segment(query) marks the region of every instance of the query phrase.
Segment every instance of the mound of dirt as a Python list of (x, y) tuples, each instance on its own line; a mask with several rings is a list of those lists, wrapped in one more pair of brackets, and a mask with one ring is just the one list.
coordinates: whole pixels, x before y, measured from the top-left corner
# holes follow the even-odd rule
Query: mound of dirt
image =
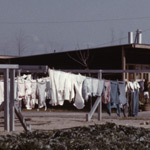
[(36, 131), (17, 134), (7, 135), (0, 136), (0, 150), (34, 150), (127, 150), (143, 150), (150, 149), (150, 129), (140, 128), (131, 127), (127, 126), (117, 125), (113, 123), (105, 123), (107, 124), (99, 125), (88, 126), (82, 127), (78, 127), (66, 129), (50, 131), (46, 131), (36, 130)]

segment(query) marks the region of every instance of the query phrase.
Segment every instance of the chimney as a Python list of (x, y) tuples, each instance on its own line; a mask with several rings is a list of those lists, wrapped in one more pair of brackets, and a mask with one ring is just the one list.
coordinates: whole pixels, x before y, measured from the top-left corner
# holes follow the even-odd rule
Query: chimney
[(137, 37), (137, 42), (138, 44), (142, 44), (142, 31), (138, 29), (137, 29), (136, 33)]
[(128, 32), (128, 44), (133, 44), (134, 43), (133, 36), (133, 32)]
[(138, 29), (136, 31), (135, 39), (133, 36), (133, 32), (128, 32), (128, 44), (134, 44), (132, 43), (138, 44), (142, 44), (142, 31)]

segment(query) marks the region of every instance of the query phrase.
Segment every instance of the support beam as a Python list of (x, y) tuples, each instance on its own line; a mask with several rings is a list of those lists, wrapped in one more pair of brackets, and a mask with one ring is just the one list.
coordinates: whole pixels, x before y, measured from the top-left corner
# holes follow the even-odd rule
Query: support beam
[[(102, 120), (102, 102), (101, 100), (98, 106), (98, 119), (99, 121)], [(102, 70), (99, 70), (98, 77), (99, 80), (102, 80)]]
[(101, 97), (98, 97), (95, 102), (91, 110), (87, 115), (86, 113), (86, 121), (90, 121), (97, 108), (101, 101)]
[(98, 119), (99, 121), (102, 120), (102, 100), (101, 100), (98, 106)]
[(10, 129), (10, 120), (9, 105), (9, 101), (10, 103), (9, 98), (9, 82), (8, 84), (9, 80), (8, 82), (9, 78), (9, 69), (7, 69), (9, 68), (5, 69), (4, 74), (4, 130), (8, 131), (9, 133)]
[[(124, 72), (126, 69), (126, 61), (125, 50), (123, 46), (122, 47), (122, 68)], [(125, 81), (125, 73), (126, 72), (122, 73), (122, 80)]]
[(31, 125), (27, 125), (27, 124), (24, 118), (18, 108), (15, 106), (15, 112), (20, 122), (25, 130), (26, 131), (31, 131)]
[(15, 129), (15, 120), (14, 105), (14, 94), (15, 90), (14, 92), (15, 84), (15, 71), (16, 70), (12, 69), (10, 71), (10, 80), (11, 78), (10, 83), (10, 131), (14, 131)]

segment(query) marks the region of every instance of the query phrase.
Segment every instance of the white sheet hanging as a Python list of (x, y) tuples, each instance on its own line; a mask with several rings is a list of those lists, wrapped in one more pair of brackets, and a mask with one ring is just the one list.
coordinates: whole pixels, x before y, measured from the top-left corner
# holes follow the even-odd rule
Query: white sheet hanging
[(50, 69), (48, 70), (50, 81), (51, 95), (51, 99), (50, 104), (55, 105), (63, 105), (65, 99), (66, 100), (72, 101), (73, 98), (75, 98), (74, 102), (74, 106), (78, 108), (78, 109), (82, 109), (84, 106), (84, 100), (82, 96), (82, 84), (84, 80), (87, 77), (80, 75), (76, 75), (71, 73), (61, 72), (63, 71), (58, 71)]
[(0, 106), (4, 100), (4, 82), (2, 81), (0, 81)]

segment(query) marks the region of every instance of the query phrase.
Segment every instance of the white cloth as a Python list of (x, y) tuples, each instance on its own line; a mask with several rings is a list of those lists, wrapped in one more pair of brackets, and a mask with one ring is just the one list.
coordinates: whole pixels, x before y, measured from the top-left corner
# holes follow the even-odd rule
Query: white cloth
[(127, 92), (129, 89), (129, 91), (133, 91), (134, 93), (135, 90), (139, 90), (140, 88), (140, 86), (138, 82), (136, 81), (132, 82), (128, 81), (126, 85), (125, 91)]
[(75, 93), (75, 97), (74, 106), (78, 109), (83, 109), (85, 105), (84, 102), (84, 100), (82, 96), (82, 86), (83, 82), (86, 78), (86, 77), (79, 74), (80, 75), (74, 75), (74, 81)]
[(96, 78), (90, 78), (88, 77), (84, 80), (83, 85), (82, 91), (83, 95), (83, 96), (86, 101), (88, 100), (89, 96), (101, 96), (102, 93), (104, 89), (104, 80), (94, 79)]
[(2, 81), (0, 81), (0, 105), (1, 105), (3, 101), (4, 103), (4, 82)]
[(65, 97), (65, 92), (64, 94), (65, 87), (65, 83), (67, 79), (67, 73), (63, 72), (59, 72), (59, 81), (57, 91), (58, 104), (61, 105), (62, 105), (64, 104), (64, 100), (66, 100)]
[(18, 86), (18, 96), (19, 100), (20, 100), (25, 97), (25, 85), (24, 78), (23, 77), (19, 77), (17, 78)]
[(74, 75), (70, 73), (66, 73), (65, 79), (66, 77), (64, 84), (64, 100), (70, 101), (70, 103), (75, 96), (74, 85)]
[(57, 101), (56, 92), (56, 88), (55, 84), (54, 80), (55, 82), (54, 77), (54, 70), (50, 69), (48, 69), (49, 76), (50, 82), (50, 94), (51, 92), (50, 96), (51, 94), (51, 99), (50, 104), (53, 105), (57, 105)]
[(32, 99), (36, 99), (36, 94), (37, 88), (37, 84), (36, 80), (31, 80), (31, 97)]
[(38, 79), (37, 82), (37, 88), (38, 100), (38, 104), (39, 108), (41, 108), (45, 106), (46, 108), (46, 81), (42, 79)]
[(72, 82), (74, 78), (73, 79), (73, 74), (60, 71), (56, 71), (56, 70), (49, 69), (49, 73), (50, 83), (50, 91), (51, 99), (50, 104), (54, 105), (54, 106), (58, 105), (62, 105), (64, 104), (64, 100), (66, 100), (71, 101), (74, 97), (75, 96), (74, 92), (74, 88)]
[(145, 99), (149, 99), (149, 92), (147, 91), (144, 92), (144, 97)]
[(30, 96), (31, 96), (32, 92), (32, 84), (30, 79), (26, 79), (28, 80), (25, 80), (24, 84), (25, 82), (25, 97)]
[(82, 96), (82, 84), (86, 77), (81, 75), (71, 74), (73, 73), (68, 73), (60, 71), (56, 71), (56, 70), (49, 69), (48, 71), (50, 80), (50, 85), (51, 99), (50, 104), (55, 105), (63, 105), (64, 101), (65, 100), (72, 101), (73, 98), (75, 98), (74, 101), (74, 106), (79, 109), (82, 109), (84, 106), (84, 100)]
[(24, 81), (25, 85), (25, 96), (24, 103), (26, 104), (26, 108), (29, 109), (35, 108), (34, 107), (34, 106), (33, 102), (31, 98), (32, 91), (32, 87), (31, 78), (28, 78)]

